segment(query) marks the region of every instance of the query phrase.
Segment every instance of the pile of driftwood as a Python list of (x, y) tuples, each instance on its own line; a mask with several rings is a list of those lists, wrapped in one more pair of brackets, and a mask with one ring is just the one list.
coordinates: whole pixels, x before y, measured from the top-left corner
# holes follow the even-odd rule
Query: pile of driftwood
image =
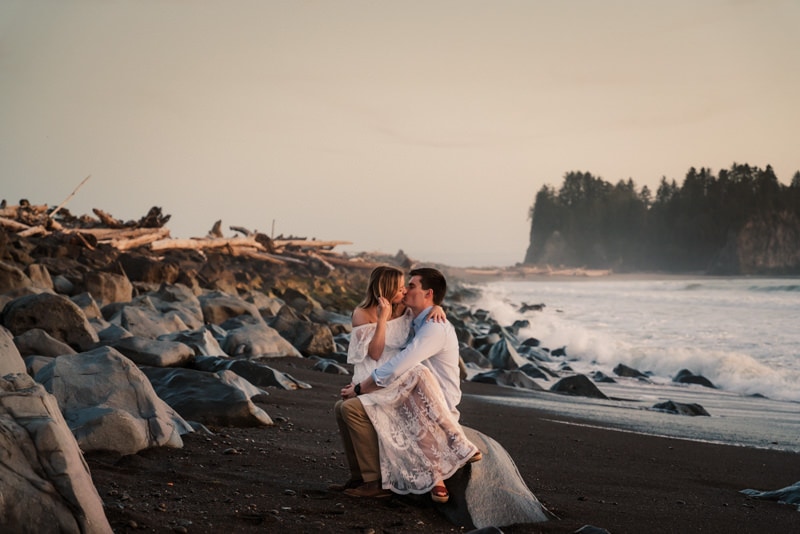
[(320, 241), (312, 239), (279, 236), (275, 238), (237, 226), (231, 226), (230, 230), (241, 234), (234, 237), (224, 237), (221, 231), (221, 221), (217, 221), (204, 238), (173, 239), (165, 226), (171, 215), (163, 215), (160, 207), (152, 207), (146, 215), (137, 221), (121, 221), (100, 209), (93, 209), (94, 217), (86, 215), (76, 217), (63, 207), (66, 202), (52, 209), (46, 205), (33, 205), (23, 199), (17, 206), (8, 206), (4, 199), (0, 205), (0, 226), (20, 237), (47, 236), (55, 234), (92, 249), (102, 246), (109, 246), (121, 251), (144, 248), (155, 253), (178, 249), (221, 252), (277, 264), (306, 263), (312, 259), (322, 263), (332, 271), (337, 264), (355, 268), (372, 269), (377, 263), (358, 257), (351, 258), (332, 251), (338, 245), (348, 245), (353, 243), (346, 241)]

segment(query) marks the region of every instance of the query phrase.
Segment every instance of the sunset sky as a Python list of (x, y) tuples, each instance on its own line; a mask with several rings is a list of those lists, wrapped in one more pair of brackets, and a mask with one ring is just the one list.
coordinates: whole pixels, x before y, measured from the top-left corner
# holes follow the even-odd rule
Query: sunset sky
[(728, 168), (735, 162), (762, 167), (771, 164), (781, 182), (788, 184), (800, 163), (800, 0), (691, 0), (399, 1), (1, 0), (0, 11), (0, 197), (15, 205), (23, 197), (36, 204), (59, 205), (88, 174), (92, 177), (66, 206), (75, 215), (99, 208), (121, 219), (139, 219), (154, 205), (173, 216), (168, 224), (173, 237), (203, 237), (219, 218), (227, 236), (231, 225), (272, 233), (355, 243), (338, 251), (404, 251), (414, 259), (463, 266), (504, 266), (523, 261), (529, 238), (528, 212), (537, 191), (546, 184), (558, 187), (567, 171), (587, 171), (612, 183), (628, 178), (654, 189), (663, 175), (680, 183), (690, 167)]

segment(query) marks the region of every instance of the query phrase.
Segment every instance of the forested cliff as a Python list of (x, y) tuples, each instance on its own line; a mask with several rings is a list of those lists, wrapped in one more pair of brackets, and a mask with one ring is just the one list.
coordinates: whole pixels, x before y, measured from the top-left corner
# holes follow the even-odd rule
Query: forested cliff
[(716, 176), (708, 169), (690, 168), (681, 186), (663, 177), (655, 194), (646, 186), (638, 189), (632, 179), (612, 184), (588, 173), (568, 172), (559, 190), (547, 185), (540, 189), (530, 210), (530, 241), (524, 264), (612, 269), (618, 272), (647, 271), (683, 272), (703, 272), (709, 274), (800, 274), (800, 172), (795, 173), (789, 186), (780, 182), (769, 165), (764, 169), (734, 163), (730, 169), (720, 171)]

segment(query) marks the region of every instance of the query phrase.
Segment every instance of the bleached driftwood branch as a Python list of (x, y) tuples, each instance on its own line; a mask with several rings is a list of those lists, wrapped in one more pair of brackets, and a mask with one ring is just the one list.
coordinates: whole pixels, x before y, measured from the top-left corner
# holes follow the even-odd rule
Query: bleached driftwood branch
[(40, 225), (36, 225), (28, 228), (24, 230), (17, 232), (17, 235), (21, 237), (31, 237), (31, 236), (47, 234), (48, 232), (44, 226)]
[(305, 240), (288, 240), (276, 239), (272, 241), (277, 249), (283, 248), (290, 246), (304, 248), (331, 248), (340, 245), (350, 245), (353, 243), (348, 241), (327, 241)]
[(53, 219), (57, 212), (61, 210), (71, 198), (73, 198), (79, 189), (90, 179), (91, 175), (86, 176), (80, 183), (64, 201), (49, 214), (49, 218)]
[(260, 252), (249, 248), (247, 249), (242, 249), (239, 253), (239, 255), (252, 259), (264, 261), (275, 264), (281, 265), (285, 265), (288, 263), (293, 263), (306, 264), (303, 261), (288, 257), (279, 256), (265, 252)]
[(307, 252), (306, 254), (310, 257), (315, 259), (320, 262), (327, 268), (332, 271), (336, 269), (335, 268), (333, 264), (320, 256), (320, 255), (316, 254), (313, 252)]
[(94, 236), (97, 240), (112, 239), (126, 239), (135, 238), (140, 236), (153, 234), (161, 230), (160, 228), (64, 228), (61, 232), (71, 234), (85, 234)]
[(151, 243), (151, 250), (156, 251), (172, 249), (205, 249), (240, 246), (257, 248), (259, 250), (264, 250), (263, 246), (254, 239), (249, 237), (235, 237), (231, 238), (213, 238), (191, 239), (162, 239)]
[(27, 230), (31, 228), (31, 226), (19, 222), (5, 217), (0, 217), (0, 226), (8, 228), (17, 232)]
[(353, 260), (341, 257), (334, 254), (327, 254), (328, 251), (320, 251), (324, 256), (326, 261), (332, 264), (337, 265), (368, 270), (371, 270), (381, 265), (381, 263), (358, 260)]
[(17, 205), (13, 206), (7, 206), (1, 209), (0, 210), (0, 217), (4, 217), (12, 219), (15, 219), (19, 216), (20, 212), (28, 212), (36, 214), (42, 213), (47, 211), (48, 207), (47, 205), (30, 205), (23, 207)]
[(164, 239), (169, 237), (170, 231), (166, 228), (160, 228), (156, 229), (138, 229), (141, 230), (152, 230), (148, 233), (143, 233), (137, 237), (123, 238), (113, 238), (107, 241), (108, 244), (119, 250), (123, 251), (128, 250), (152, 243), (159, 240)]
[(93, 212), (97, 215), (101, 222), (107, 227), (113, 229), (118, 229), (124, 227), (124, 223), (107, 213), (102, 210), (93, 207)]

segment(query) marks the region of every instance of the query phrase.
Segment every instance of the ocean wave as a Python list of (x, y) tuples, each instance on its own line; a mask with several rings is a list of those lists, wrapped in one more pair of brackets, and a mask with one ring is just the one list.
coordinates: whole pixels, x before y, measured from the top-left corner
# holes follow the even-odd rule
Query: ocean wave
[(767, 286), (752, 286), (748, 288), (749, 291), (760, 292), (800, 292), (800, 284), (791, 284), (789, 285), (779, 285), (775, 286), (771, 285)]
[[(660, 302), (649, 292), (630, 292), (618, 284), (611, 293), (606, 286), (595, 293), (588, 291), (586, 284), (575, 284), (570, 287), (503, 285), (484, 291), (476, 306), (488, 310), (501, 325), (509, 325), (519, 318), (529, 319), (530, 326), (519, 330), (520, 341), (532, 336), (551, 349), (565, 347), (571, 368), (586, 375), (597, 370), (613, 377), (613, 368), (621, 363), (652, 375), (654, 381), (669, 384), (682, 368), (704, 376), (722, 390), (743, 395), (761, 395), (773, 399), (800, 402), (800, 367), (796, 353), (797, 339), (785, 312), (792, 313), (783, 303), (765, 303), (755, 313), (752, 308), (740, 314), (743, 324), (735, 327), (729, 310), (744, 303), (744, 293), (728, 292), (713, 307), (691, 312), (696, 303), (687, 300), (686, 305), (666, 306), (663, 298)], [(535, 301), (547, 304), (542, 311), (520, 312), (520, 303)], [(767, 310), (789, 322), (785, 324), (761, 317)]]

